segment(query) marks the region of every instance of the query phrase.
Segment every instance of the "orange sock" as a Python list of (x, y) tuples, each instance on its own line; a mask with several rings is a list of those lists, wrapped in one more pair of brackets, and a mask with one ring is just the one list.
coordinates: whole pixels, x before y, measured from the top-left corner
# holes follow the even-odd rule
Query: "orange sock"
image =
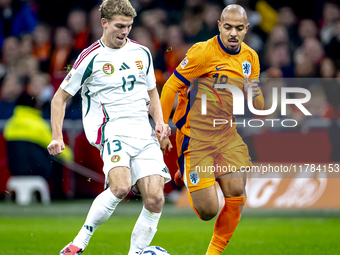
[(210, 242), (206, 255), (218, 255), (222, 253), (227, 245), (235, 230), (239, 222), (242, 212), (243, 207), (245, 203), (247, 197), (240, 196), (240, 197), (225, 198), (225, 204), (216, 220), (214, 230), (213, 236)]

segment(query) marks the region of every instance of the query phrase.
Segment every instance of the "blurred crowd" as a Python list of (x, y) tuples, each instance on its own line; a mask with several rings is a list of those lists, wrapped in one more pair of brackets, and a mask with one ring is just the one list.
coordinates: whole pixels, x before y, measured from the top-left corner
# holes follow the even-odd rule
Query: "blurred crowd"
[[(328, 118), (332, 120), (329, 129), (332, 146), (332, 160), (340, 161), (340, 126), (337, 122), (340, 116), (340, 3), (336, 1), (314, 0), (176, 0), (130, 0), (138, 13), (129, 37), (150, 49), (153, 57), (157, 86), (160, 93), (164, 83), (182, 60), (187, 50), (196, 42), (207, 40), (219, 33), (217, 25), (221, 12), (226, 5), (234, 3), (240, 4), (246, 9), (250, 26), (244, 41), (259, 54), (261, 69), (261, 87), (264, 94), (267, 109), (272, 107), (272, 89), (288, 86), (307, 88), (312, 94), (311, 100), (304, 106), (313, 114), (308, 118)], [(0, 120), (8, 120), (3, 131), (6, 140), (11, 173), (15, 175), (36, 174), (44, 176), (48, 180), (58, 180), (52, 184), (56, 198), (60, 197), (62, 176), (55, 177), (56, 172), (60, 174), (58, 162), (52, 163), (45, 149), (51, 138), (48, 120), (50, 116), (50, 101), (67, 73), (67, 66), (72, 66), (80, 52), (102, 36), (99, 7), (102, 0), (0, 0)], [(67, 104), (65, 119), (81, 119), (81, 98), (79, 92)], [(298, 108), (290, 107), (287, 114), (301, 123), (306, 118)], [(278, 108), (269, 118), (281, 118), (279, 94)], [(24, 165), (29, 166), (30, 161), (44, 169), (42, 174), (36, 166), (28, 167), (26, 173)], [(72, 161), (73, 156), (71, 151), (64, 160)], [(295, 93), (290, 97), (301, 97), (301, 94)], [(27, 150), (32, 152), (28, 157)], [(253, 149), (249, 146), (251, 154)]]
[[(218, 34), (217, 21), (223, 8), (229, 3), (238, 3), (246, 9), (250, 26), (244, 41), (259, 54), (262, 78), (335, 78), (325, 82), (305, 82), (301, 79), (298, 85), (288, 79), (278, 82), (272, 79), (262, 83), (267, 109), (271, 106), (272, 87), (289, 86), (307, 87), (313, 95), (307, 106), (313, 117), (326, 117), (336, 119), (340, 117), (339, 103), (340, 87), (340, 50), (340, 8), (336, 1), (295, 1), (219, 0), (166, 0), (162, 1), (150, 0), (130, 0), (138, 14), (129, 37), (149, 48), (153, 57), (157, 83), (159, 90), (183, 58), (187, 50), (196, 42), (206, 40)], [(68, 1), (62, 0), (41, 1), (37, 0), (0, 0), (0, 39), (1, 51), (0, 74), (0, 119), (7, 119), (12, 116), (16, 101), (23, 92), (36, 99), (35, 107), (41, 110), (45, 119), (50, 118), (50, 100), (66, 74), (66, 66), (73, 64), (79, 53), (102, 36), (99, 7), (101, 0)], [(79, 93), (68, 103), (65, 119), (81, 119), (81, 107)], [(297, 118), (302, 118), (300, 110), (291, 108), (289, 114)], [(271, 117), (281, 117), (278, 109)], [(301, 4), (307, 7), (302, 9)]]

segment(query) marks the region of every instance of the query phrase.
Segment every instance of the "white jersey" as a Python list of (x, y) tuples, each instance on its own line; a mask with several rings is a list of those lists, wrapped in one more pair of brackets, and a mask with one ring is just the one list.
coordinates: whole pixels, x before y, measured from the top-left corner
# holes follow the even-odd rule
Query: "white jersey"
[[(156, 85), (152, 60), (149, 50), (145, 47), (129, 39), (125, 45), (119, 49), (113, 49), (105, 46), (101, 38), (83, 51), (78, 57), (72, 69), (65, 78), (60, 87), (73, 96), (81, 87), (83, 122), (86, 136), (90, 143), (100, 149), (106, 138), (105, 133), (111, 134), (145, 139), (149, 139), (153, 132), (148, 119), (148, 105), (150, 101), (148, 90), (152, 90)], [(110, 126), (110, 130), (105, 131), (106, 126)]]

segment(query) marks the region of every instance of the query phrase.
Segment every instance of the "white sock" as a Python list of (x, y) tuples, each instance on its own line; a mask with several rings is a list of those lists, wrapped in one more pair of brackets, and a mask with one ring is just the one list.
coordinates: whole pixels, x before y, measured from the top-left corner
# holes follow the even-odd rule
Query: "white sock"
[(143, 206), (143, 208), (139, 217), (135, 225), (132, 233), (131, 240), (130, 249), (128, 255), (133, 255), (137, 254), (143, 249), (149, 246), (157, 230), (157, 226), (160, 218), (161, 217), (161, 213), (155, 213), (148, 210)]
[(113, 194), (109, 188), (108, 188), (96, 197), (92, 204), (87, 216), (86, 220), (83, 226), (73, 241), (73, 244), (83, 249), (84, 250), (88, 244), (89, 241), (92, 236), (94, 231), (109, 218), (117, 206), (122, 200), (118, 198)]

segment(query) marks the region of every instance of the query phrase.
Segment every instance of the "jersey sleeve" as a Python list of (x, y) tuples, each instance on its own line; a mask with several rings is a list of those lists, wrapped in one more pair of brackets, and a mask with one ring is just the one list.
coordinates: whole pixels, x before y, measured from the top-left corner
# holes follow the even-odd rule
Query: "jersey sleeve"
[(177, 91), (178, 92), (184, 94), (186, 93), (186, 89), (189, 87), (191, 78), (198, 78), (202, 76), (206, 71), (205, 67), (206, 59), (205, 55), (202, 50), (198, 43), (190, 48), (185, 57), (167, 81), (163, 87), (160, 99), (163, 113), (164, 122), (168, 123), (169, 118), (172, 111)]
[(156, 80), (154, 70), (153, 62), (151, 57), (151, 53), (150, 55), (150, 59), (148, 68), (147, 72), (146, 79), (147, 90), (151, 90), (155, 88), (156, 86)]
[(143, 66), (144, 66), (142, 70), (145, 73), (146, 77), (146, 82), (147, 90), (149, 91), (155, 88), (156, 86), (156, 80), (154, 70), (153, 62), (152, 57), (150, 51), (147, 47), (141, 45), (139, 48), (141, 51), (143, 62)]
[(171, 88), (169, 86), (165, 85), (162, 90), (161, 95), (160, 101), (163, 114), (163, 119), (164, 123), (168, 124), (169, 119), (171, 114), (176, 96), (176, 91), (175, 91)]
[(92, 68), (94, 57), (98, 54), (95, 52), (93, 52), (88, 55), (84, 58), (84, 55), (85, 49), (78, 57), (74, 65), (69, 73), (68, 73), (63, 81), (60, 86), (63, 90), (67, 92), (73, 96), (75, 95), (84, 83), (89, 76), (90, 72), (89, 71), (90, 67), (92, 72)]
[[(260, 74), (260, 69), (259, 58), (256, 52), (255, 51), (253, 55), (252, 72), (250, 76), (251, 79), (250, 80), (256, 79), (258, 81), (258, 85), (260, 86), (260, 82), (259, 78)], [(261, 88), (259, 88), (261, 94), (254, 99), (253, 102), (255, 108), (259, 110), (263, 110), (264, 106), (264, 99), (263, 94)]]
[(260, 73), (260, 69), (259, 58), (256, 52), (253, 53), (252, 64), (252, 71), (250, 77), (250, 78), (255, 79), (259, 79)]
[(190, 82), (191, 78), (198, 78), (207, 72), (206, 71), (205, 64), (207, 63), (205, 54), (199, 44), (195, 44), (190, 48), (186, 54), (185, 58), (182, 61), (178, 66), (174, 72), (174, 74), (180, 81), (186, 85), (190, 85)]

